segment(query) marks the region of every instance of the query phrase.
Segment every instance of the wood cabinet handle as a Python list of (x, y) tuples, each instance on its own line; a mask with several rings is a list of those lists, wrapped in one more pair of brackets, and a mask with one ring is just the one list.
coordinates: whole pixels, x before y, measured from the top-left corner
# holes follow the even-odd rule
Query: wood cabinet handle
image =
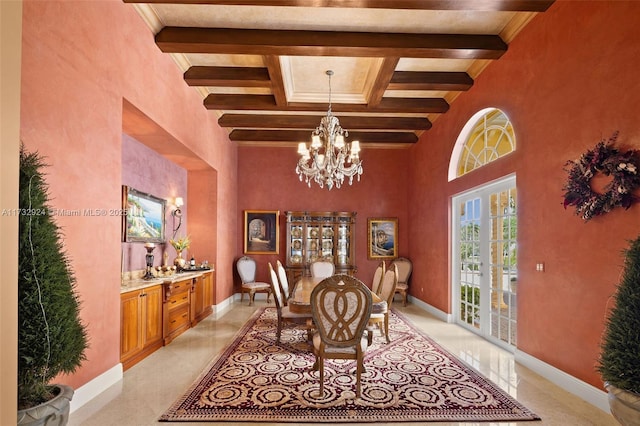
[(172, 323), (172, 324), (176, 322), (178, 320), (174, 320), (170, 322)]

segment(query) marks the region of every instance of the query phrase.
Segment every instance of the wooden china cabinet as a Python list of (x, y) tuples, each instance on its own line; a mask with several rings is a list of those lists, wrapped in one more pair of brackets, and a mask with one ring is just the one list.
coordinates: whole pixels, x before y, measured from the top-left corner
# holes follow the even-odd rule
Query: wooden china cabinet
[(312, 262), (318, 260), (328, 260), (335, 264), (335, 273), (353, 275), (357, 270), (355, 263), (355, 230), (356, 212), (319, 212), (287, 211), (286, 216), (286, 240), (287, 244), (286, 251), (286, 267), (289, 281), (293, 283), (302, 276), (310, 276), (309, 267)]

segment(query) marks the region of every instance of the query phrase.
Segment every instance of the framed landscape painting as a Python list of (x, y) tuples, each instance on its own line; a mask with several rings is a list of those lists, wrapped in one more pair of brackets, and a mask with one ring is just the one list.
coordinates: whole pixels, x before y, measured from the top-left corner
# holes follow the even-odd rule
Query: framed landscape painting
[(244, 213), (244, 254), (279, 254), (279, 211), (253, 210), (246, 210)]
[(139, 191), (127, 186), (123, 186), (122, 192), (123, 204), (123, 241), (128, 242), (144, 242), (165, 243), (165, 214), (166, 200)]
[(367, 254), (369, 259), (395, 259), (398, 255), (398, 250), (397, 246), (398, 236), (398, 218), (368, 218), (368, 235), (367, 239), (368, 247)]

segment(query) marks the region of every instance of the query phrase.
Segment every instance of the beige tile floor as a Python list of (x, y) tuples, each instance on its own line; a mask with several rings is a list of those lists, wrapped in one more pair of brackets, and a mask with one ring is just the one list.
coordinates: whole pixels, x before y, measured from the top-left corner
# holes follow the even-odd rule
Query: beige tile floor
[[(158, 424), (157, 419), (190, 385), (218, 352), (227, 344), (256, 308), (267, 306), (266, 301), (262, 300), (249, 307), (245, 304), (235, 303), (229, 311), (217, 320), (211, 316), (173, 341), (125, 372), (123, 380), (71, 414), (69, 426), (87, 425), (92, 426), (142, 426)], [(471, 365), (500, 386), (543, 419), (538, 422), (486, 423), (481, 425), (546, 425), (595, 425), (600, 426), (617, 425), (612, 416), (554, 385), (526, 368), (515, 363), (511, 354), (458, 326), (440, 321), (416, 306), (409, 304), (406, 308), (396, 304), (395, 309), (403, 313), (416, 325), (449, 351)], [(475, 423), (429, 423), (435, 425), (472, 425)], [(241, 426), (245, 423), (233, 422), (237, 426)], [(176, 423), (182, 425), (204, 423)], [(257, 422), (245, 424), (255, 426)]]

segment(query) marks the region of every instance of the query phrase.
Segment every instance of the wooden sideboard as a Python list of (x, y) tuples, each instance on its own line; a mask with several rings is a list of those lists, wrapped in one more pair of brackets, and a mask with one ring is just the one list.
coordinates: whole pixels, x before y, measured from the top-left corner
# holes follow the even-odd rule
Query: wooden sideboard
[[(124, 370), (129, 368), (164, 345), (168, 344), (185, 331), (194, 326), (213, 312), (214, 296), (214, 277), (213, 270), (194, 273), (180, 274), (166, 278), (160, 278), (141, 284), (139, 280), (123, 286), (121, 292), (121, 343), (120, 358)], [(142, 285), (142, 288), (130, 288)]]
[(147, 288), (121, 293), (121, 337), (120, 360), (125, 370), (138, 362), (159, 348), (163, 346), (163, 313), (162, 309), (163, 291), (163, 285), (155, 285)]

